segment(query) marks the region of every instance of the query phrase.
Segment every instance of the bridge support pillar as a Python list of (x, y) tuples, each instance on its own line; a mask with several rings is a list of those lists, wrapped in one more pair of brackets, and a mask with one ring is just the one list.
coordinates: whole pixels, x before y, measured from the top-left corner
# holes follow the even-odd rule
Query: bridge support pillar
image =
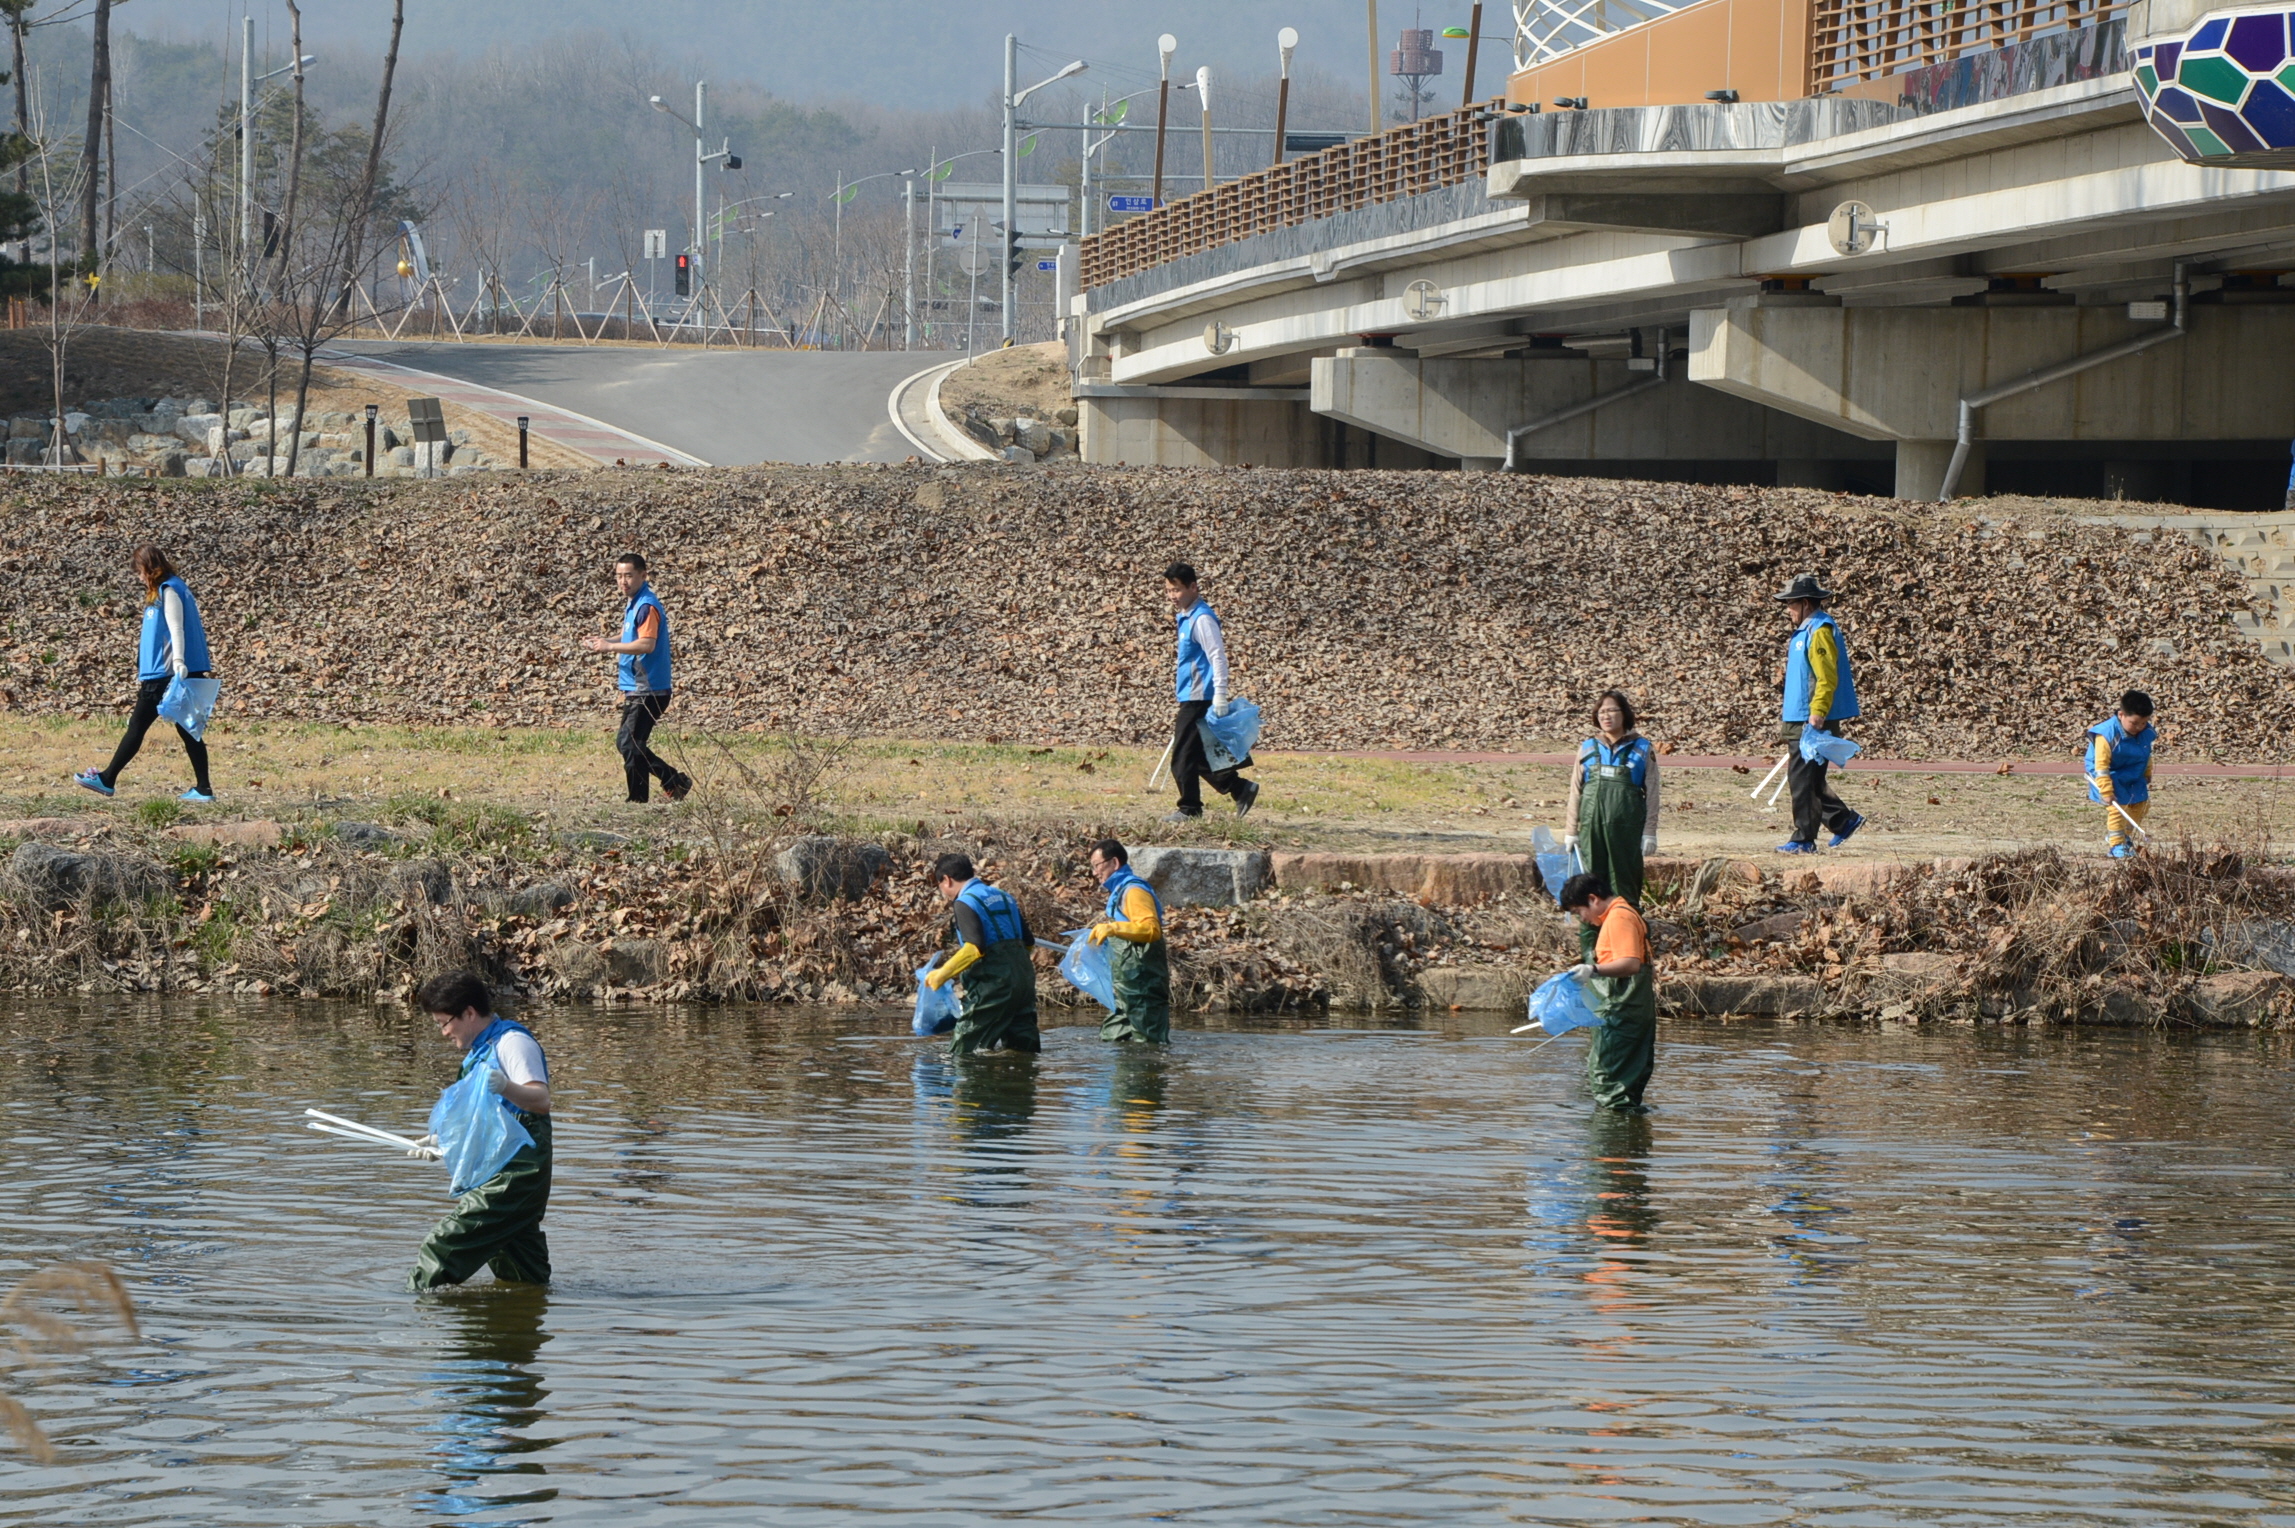
[[(1894, 447), (1896, 455), (1894, 497), (1929, 502), (1936, 501), (1956, 445), (1953, 439), (1935, 440), (1899, 440)], [(1973, 441), (1955, 490), (1956, 496), (1982, 495), (1985, 491), (1986, 445), (1981, 441)]]

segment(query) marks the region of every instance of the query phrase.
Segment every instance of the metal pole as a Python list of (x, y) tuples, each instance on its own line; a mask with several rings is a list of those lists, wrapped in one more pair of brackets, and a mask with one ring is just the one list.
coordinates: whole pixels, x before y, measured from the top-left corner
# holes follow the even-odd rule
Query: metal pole
[(1284, 27), (1278, 35), (1280, 78), (1272, 163), (1276, 168), (1284, 164), (1287, 127), (1287, 113), (1290, 82), (1289, 70), (1298, 35), (1294, 28)]
[[(1092, 112), (1087, 103), (1083, 111), (1083, 128), (1080, 138), (1080, 186), (1079, 237), (1089, 237), (1092, 205), (1090, 160), (1092, 153), (1091, 134)], [(1103, 107), (1105, 103), (1105, 92), (1103, 92)]]
[(1170, 84), (1169, 72), (1171, 59), (1176, 49), (1176, 38), (1167, 32), (1159, 38), (1160, 79), (1151, 201), (1155, 208), (1163, 205), (1163, 187)]
[(518, 465), (521, 470), (527, 470), (529, 466), (529, 416), (523, 414), (515, 417), (518, 431)]
[[(693, 265), (699, 267), (705, 242), (705, 148), (702, 135), (704, 122), (705, 82), (697, 81), (695, 88), (695, 177), (693, 243)], [(698, 311), (701, 271), (697, 268), (691, 274), (690, 290), (695, 311)]]
[(1001, 310), (1000, 315), (1000, 339), (1008, 344), (1013, 338), (1013, 289), (1012, 252), (1016, 244), (1017, 162), (1015, 90), (1016, 86), (1017, 44), (1015, 35), (1006, 34), (1003, 95), (1003, 131), (1002, 238), (999, 248)]
[(840, 168), (833, 214), (833, 242), (832, 269), (830, 275), (832, 303), (827, 319), (842, 340), (841, 265), (841, 224), (845, 187)]
[(904, 350), (913, 351), (916, 343), (915, 234), (915, 211), (914, 178), (904, 180)]
[(1369, 133), (1374, 136), (1382, 132), (1380, 53), (1380, 41), (1377, 0), (1367, 0), (1368, 20)]
[(1212, 76), (1209, 66), (1199, 66), (1196, 80), (1201, 108), (1201, 132), (1203, 167), (1203, 184), (1207, 191), (1215, 187), (1213, 121), (1211, 95)]
[(196, 210), (199, 204), (195, 195), (195, 211), (193, 223), (195, 279), (194, 297), (195, 315), (195, 329), (204, 330), (204, 247), (205, 227), (203, 214)]
[[(940, 166), (937, 156), (937, 144), (932, 147), (931, 167), (927, 179), (926, 215), (924, 236), (926, 253), (925, 276), (926, 299), (928, 311), (937, 311), (936, 263), (938, 230), (937, 223), (937, 178)], [(929, 317), (924, 326), (927, 338), (932, 337)]]
[(1472, 105), (1474, 101), (1474, 91), (1483, 7), (1482, 0), (1475, 0), (1472, 4), (1462, 97), (1462, 107)]
[(378, 405), (370, 403), (365, 406), (365, 446), (364, 459), (365, 477), (372, 478), (375, 474), (375, 460)]
[(975, 352), (974, 326), (976, 322), (978, 302), (978, 268), (980, 261), (980, 220), (976, 215), (973, 219), (973, 257), (971, 261), (970, 286), (966, 332), (967, 357), (971, 357)]
[(241, 140), (239, 246), (243, 253), (251, 243), (252, 171), (252, 133), (251, 129), (252, 79), (251, 59), (254, 36), (254, 22), (251, 14), (243, 18), (240, 135)]

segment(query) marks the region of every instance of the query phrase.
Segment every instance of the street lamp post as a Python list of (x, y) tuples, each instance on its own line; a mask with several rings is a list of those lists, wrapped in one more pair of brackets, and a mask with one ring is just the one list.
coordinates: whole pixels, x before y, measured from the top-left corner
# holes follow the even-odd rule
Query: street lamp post
[(1201, 135), (1203, 166), (1203, 185), (1207, 191), (1215, 187), (1215, 173), (1211, 76), (1211, 69), (1207, 66), (1198, 66), (1196, 85), (1201, 107)]
[(1157, 208), (1162, 204), (1171, 61), (1176, 51), (1177, 41), (1173, 34), (1163, 33), (1158, 40), (1160, 75), (1154, 165), (1151, 200)]
[[(703, 135), (706, 83), (696, 81), (694, 116), (690, 121), (673, 110), (657, 95), (649, 97), (649, 105), (689, 128), (695, 137), (694, 214), (689, 252), (695, 267), (701, 264), (706, 244), (706, 198), (705, 169), (709, 163), (722, 160), (729, 171), (741, 168), (740, 157), (731, 153), (729, 139), (722, 141), (719, 151), (707, 152)], [(700, 273), (697, 269), (689, 294), (698, 303)]]
[(1002, 311), (1000, 315), (1001, 339), (1008, 344), (1014, 339), (1013, 301), (1015, 280), (1013, 266), (1020, 236), (1017, 226), (1017, 112), (1021, 104), (1037, 90), (1085, 71), (1088, 66), (1082, 59), (1074, 60), (1051, 76), (1016, 93), (1017, 41), (1013, 34), (1006, 35), (1003, 101), (1003, 237), (1000, 249)]
[(1278, 34), (1280, 76), (1273, 159), (1273, 165), (1280, 167), (1284, 163), (1291, 61), (1299, 39), (1297, 31), (1290, 27), (1283, 27)]

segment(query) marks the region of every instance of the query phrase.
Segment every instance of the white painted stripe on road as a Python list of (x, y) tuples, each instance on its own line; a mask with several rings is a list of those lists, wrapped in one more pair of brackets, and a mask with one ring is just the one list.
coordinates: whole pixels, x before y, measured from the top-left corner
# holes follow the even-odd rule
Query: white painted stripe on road
[(894, 387), (888, 397), (888, 412), (894, 426), (903, 438), (929, 460), (944, 463), (952, 459), (946, 450), (927, 441), (910, 428), (903, 416), (904, 403), (911, 389), (928, 377), (949, 371), (964, 363), (960, 361), (936, 363), (905, 378)]
[[(421, 379), (442, 393), (464, 392), (501, 400), (513, 406), (507, 416), (492, 409), (483, 410), (509, 422), (518, 412), (573, 421), (591, 427), (609, 440), (625, 441), (677, 465), (704, 467), (711, 465), (702, 458), (577, 411), (474, 382), (373, 357), (347, 352), (323, 351), (316, 357), (329, 365), (344, 369), (386, 368), (394, 372)], [(629, 450), (602, 456), (571, 439), (561, 439), (558, 443), (568, 445), (606, 466), (611, 464), (614, 455), (630, 456)]]

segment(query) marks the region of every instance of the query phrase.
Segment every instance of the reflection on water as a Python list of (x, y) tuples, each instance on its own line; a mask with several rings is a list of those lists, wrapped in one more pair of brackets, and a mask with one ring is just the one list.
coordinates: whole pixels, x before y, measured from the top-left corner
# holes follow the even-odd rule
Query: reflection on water
[[(443, 1324), (440, 1363), (425, 1378), (427, 1406), (437, 1417), (425, 1430), (432, 1435), (439, 1483), (417, 1496), (417, 1509), (438, 1515), (464, 1516), (504, 1506), (538, 1504), (555, 1498), (556, 1491), (540, 1482), (547, 1469), (540, 1455), (552, 1442), (530, 1430), (542, 1418), (547, 1391), (537, 1361), (548, 1338), (544, 1328), (549, 1296), (544, 1288), (520, 1285), (485, 1285), (424, 1297), (422, 1314)], [(543, 1520), (537, 1517), (495, 1516), (488, 1520), (503, 1524)]]
[(2295, 1299), (2290, 1046), (2281, 1038), (1668, 1024), (1647, 1117), (1587, 1110), (1572, 1044), (1534, 1056), (1495, 1020), (1429, 1032), (1274, 1025), (1185, 1031), (1169, 1050), (1102, 1045), (1087, 1027), (1049, 1031), (1044, 1054), (950, 1058), (905, 1038), (906, 1016), (772, 1010), (545, 1014), (559, 1106), (553, 1285), (402, 1295), (404, 1265), (446, 1201), (435, 1168), (300, 1129), (307, 1103), (399, 1130), (417, 1126), (453, 1061), (400, 1012), (334, 1005), (16, 1005), (0, 1042), (0, 1272), (66, 1257), (104, 1257), (129, 1276), (151, 1340), (16, 1379), (65, 1453), (55, 1469), (1, 1461), (0, 1522), (299, 1525), (1076, 1520), (1272, 1523), (2295, 1523)]

